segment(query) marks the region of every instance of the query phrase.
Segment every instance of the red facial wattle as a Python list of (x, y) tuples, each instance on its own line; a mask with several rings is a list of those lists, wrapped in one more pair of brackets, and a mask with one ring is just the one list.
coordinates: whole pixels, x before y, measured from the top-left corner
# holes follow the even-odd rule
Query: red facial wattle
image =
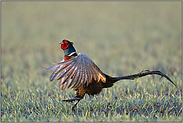
[(63, 44), (59, 47), (62, 49), (67, 49), (69, 47), (69, 43), (66, 44), (66, 43)]
[(63, 49), (67, 49), (68, 48), (70, 43), (66, 40), (61, 41), (64, 43), (60, 45), (62, 46), (60, 46), (62, 50)]

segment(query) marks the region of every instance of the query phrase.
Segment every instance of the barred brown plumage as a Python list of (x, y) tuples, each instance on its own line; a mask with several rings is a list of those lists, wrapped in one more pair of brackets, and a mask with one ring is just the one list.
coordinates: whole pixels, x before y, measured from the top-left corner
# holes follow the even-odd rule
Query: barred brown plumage
[[(55, 79), (59, 80), (59, 87), (63, 90), (70, 87), (75, 89), (76, 91), (76, 97), (72, 99), (64, 100), (63, 101), (69, 102), (76, 101), (72, 109), (74, 109), (74, 108), (77, 104), (84, 96), (86, 94), (90, 95), (99, 94), (102, 90), (104, 88), (112, 87), (114, 83), (120, 80), (125, 79), (132, 79), (141, 77), (154, 74), (161, 75), (159, 76), (164, 77), (167, 79), (176, 87), (177, 87), (169, 77), (161, 72), (162, 71), (152, 71), (146, 70), (136, 74), (126, 75), (127, 76), (112, 77), (102, 72), (98, 67), (89, 57), (82, 53), (77, 54), (75, 48), (73, 47), (73, 43), (67, 40), (63, 40), (63, 41), (59, 43), (64, 51), (65, 55), (63, 60), (57, 63), (56, 63), (51, 67), (44, 70), (51, 70), (55, 69), (51, 75), (50, 77), (50, 81), (54, 81)], [(60, 76), (60, 77), (57, 76), (61, 75)]]
[[(50, 81), (52, 81), (56, 79), (58, 77), (57, 81), (58, 80), (60, 80), (62, 77), (62, 81), (60, 81), (61, 87), (63, 86), (67, 86), (63, 88), (65, 89), (71, 86), (73, 87), (71, 88), (77, 88), (78, 86), (82, 86), (85, 84), (89, 85), (92, 81), (92, 77), (96, 82), (102, 81), (104, 83), (106, 82), (106, 78), (102, 71), (98, 68), (92, 60), (84, 54), (80, 53), (76, 56), (66, 61), (58, 63), (51, 67), (44, 70), (51, 70), (55, 68), (58, 68), (51, 74), (50, 79)], [(79, 75), (79, 80), (72, 79), (70, 82), (71, 77), (75, 78), (78, 77)], [(59, 78), (58, 76), (61, 74), (61, 75)]]

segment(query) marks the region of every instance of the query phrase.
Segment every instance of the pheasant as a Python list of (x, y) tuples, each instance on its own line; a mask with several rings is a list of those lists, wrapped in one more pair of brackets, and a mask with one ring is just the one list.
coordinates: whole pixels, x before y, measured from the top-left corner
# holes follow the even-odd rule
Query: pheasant
[(100, 70), (96, 64), (86, 55), (82, 53), (77, 54), (76, 50), (73, 46), (73, 42), (65, 39), (60, 42), (59, 41), (60, 47), (64, 52), (65, 55), (63, 60), (57, 63), (52, 63), (55, 64), (51, 67), (44, 70), (48, 70), (47, 71), (55, 69), (49, 78), (51, 82), (55, 80), (55, 79), (59, 80), (59, 88), (63, 90), (67, 88), (74, 88), (76, 92), (76, 96), (72, 99), (65, 100), (61, 100), (64, 101), (69, 102), (76, 101), (72, 107), (72, 111), (74, 109), (80, 100), (83, 99), (84, 95), (86, 94), (94, 96), (95, 94), (99, 94), (102, 90), (103, 88), (107, 88), (112, 87), (114, 83), (120, 80), (127, 79), (133, 80), (133, 79), (153, 74), (156, 74), (166, 78), (167, 79), (176, 87), (177, 87), (169, 77), (161, 72), (162, 71), (154, 71), (146, 70), (139, 73), (123, 76), (113, 77), (108, 75)]

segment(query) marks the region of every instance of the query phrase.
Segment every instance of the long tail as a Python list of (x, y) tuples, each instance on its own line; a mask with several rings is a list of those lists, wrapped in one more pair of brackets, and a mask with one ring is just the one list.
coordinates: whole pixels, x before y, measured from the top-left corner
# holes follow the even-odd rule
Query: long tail
[(138, 78), (149, 75), (156, 74), (162, 76), (160, 77), (165, 77), (167, 79), (177, 88), (177, 84), (176, 86), (171, 79), (166, 75), (164, 74), (160, 71), (155, 71), (145, 70), (139, 73), (135, 74), (134, 74), (123, 76), (116, 77), (114, 78), (115, 80), (116, 81), (124, 79), (129, 79), (134, 80), (132, 79)]

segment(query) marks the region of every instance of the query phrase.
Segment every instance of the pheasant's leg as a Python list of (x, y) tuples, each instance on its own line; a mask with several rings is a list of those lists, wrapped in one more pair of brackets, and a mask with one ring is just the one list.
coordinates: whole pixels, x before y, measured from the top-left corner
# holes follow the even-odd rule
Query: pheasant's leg
[(74, 109), (80, 100), (83, 99), (83, 98), (85, 94), (85, 89), (83, 87), (79, 87), (81, 88), (76, 89), (76, 94), (75, 98), (66, 100), (62, 100), (62, 101), (69, 102), (76, 101), (72, 108), (73, 111)]
[(72, 107), (72, 110), (74, 110), (74, 109), (78, 103), (81, 99), (82, 98), (72, 98), (74, 99), (63, 100), (61, 101), (70, 102), (75, 101), (76, 99), (76, 101)]

